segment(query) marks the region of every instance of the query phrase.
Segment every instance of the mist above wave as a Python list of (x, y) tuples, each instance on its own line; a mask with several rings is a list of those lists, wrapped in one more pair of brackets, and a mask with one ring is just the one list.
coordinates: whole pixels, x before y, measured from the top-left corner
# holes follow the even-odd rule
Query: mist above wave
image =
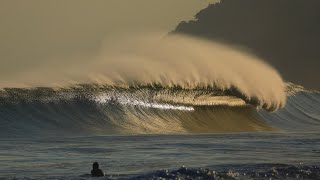
[(92, 56), (77, 55), (66, 58), (60, 58), (44, 64), (34, 69), (24, 71), (21, 75), (14, 78), (1, 84), (1, 88), (8, 87), (71, 87), (77, 84), (82, 83), (105, 85), (112, 87), (124, 88), (148, 86), (154, 87), (159, 86), (163, 88), (170, 88), (179, 87), (190, 90), (199, 89), (219, 89), (222, 91), (232, 91), (234, 95), (246, 101), (269, 110), (275, 110), (284, 105), (286, 99), (285, 86), (280, 76), (277, 71), (256, 57), (231, 47), (216, 43), (180, 35), (174, 35), (165, 37), (160, 39), (158, 35), (146, 35), (142, 36), (127, 37), (120, 39), (109, 39), (104, 45), (99, 54)]

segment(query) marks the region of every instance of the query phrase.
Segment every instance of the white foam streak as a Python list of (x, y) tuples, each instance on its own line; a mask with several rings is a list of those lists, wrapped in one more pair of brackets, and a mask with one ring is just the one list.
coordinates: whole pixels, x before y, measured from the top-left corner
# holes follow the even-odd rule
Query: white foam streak
[(134, 99), (123, 96), (121, 96), (116, 98), (103, 94), (105, 95), (100, 95), (95, 97), (94, 100), (99, 103), (101, 104), (110, 103), (118, 103), (122, 105), (139, 106), (149, 108), (154, 108), (168, 110), (168, 109), (186, 111), (194, 111), (194, 108), (191, 106), (172, 105), (170, 104), (163, 104), (151, 102), (145, 102), (141, 100)]

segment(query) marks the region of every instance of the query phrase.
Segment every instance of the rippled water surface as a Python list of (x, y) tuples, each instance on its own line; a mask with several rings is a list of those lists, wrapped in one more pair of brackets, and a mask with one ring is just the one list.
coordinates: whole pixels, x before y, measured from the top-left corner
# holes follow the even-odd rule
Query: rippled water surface
[(102, 170), (112, 177), (131, 177), (146, 174), (161, 169), (175, 169), (183, 166), (199, 168), (200, 167), (220, 170), (229, 169), (249, 168), (251, 169), (260, 168), (262, 164), (314, 165), (319, 164), (320, 160), (320, 133), (237, 133), (233, 134), (199, 135), (148, 135), (126, 136), (105, 136), (41, 138), (1, 138), (0, 155), (0, 177), (48, 177), (52, 176), (67, 177), (77, 177), (90, 172), (92, 161), (99, 161)]

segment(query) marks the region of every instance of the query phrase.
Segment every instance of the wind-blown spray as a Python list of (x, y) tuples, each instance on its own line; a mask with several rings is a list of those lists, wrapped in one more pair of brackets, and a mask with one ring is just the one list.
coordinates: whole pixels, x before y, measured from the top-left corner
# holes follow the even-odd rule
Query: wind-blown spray
[(184, 89), (219, 89), (223, 91), (232, 91), (232, 94), (239, 97), (248, 103), (271, 110), (275, 110), (280, 107), (284, 106), (286, 97), (284, 90), (285, 86), (279, 74), (271, 67), (256, 57), (247, 53), (216, 43), (185, 36), (179, 35), (174, 35), (161, 38), (157, 35), (147, 35), (143, 36), (133, 36), (136, 38), (124, 38), (113, 41), (110, 40), (105, 43), (99, 54), (85, 57), (77, 56), (67, 59), (57, 59), (55, 65), (51, 64), (45, 64), (40, 68), (26, 73), (16, 78), (10, 83), (2, 84), (2, 87), (10, 86), (25, 85), (33, 87), (40, 86), (52, 86), (69, 87), (79, 83), (91, 83), (119, 87), (123, 87), (160, 86), (164, 88), (180, 87)]

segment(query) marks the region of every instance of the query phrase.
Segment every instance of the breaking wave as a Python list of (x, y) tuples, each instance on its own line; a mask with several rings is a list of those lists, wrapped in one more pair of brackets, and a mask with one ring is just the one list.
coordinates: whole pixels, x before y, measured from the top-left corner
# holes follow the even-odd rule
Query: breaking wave
[(252, 55), (223, 45), (183, 36), (170, 36), (160, 40), (150, 36), (145, 36), (140, 38), (125, 40), (120, 43), (106, 44), (99, 55), (89, 58), (77, 57), (77, 63), (68, 64), (57, 61), (58, 66), (45, 65), (35, 70), (27, 71), (14, 79), (1, 84), (0, 99), (0, 136), (50, 135), (82, 134), (137, 134), (150, 133), (155, 134), (210, 133), (292, 130), (302, 129), (311, 123), (313, 128), (319, 128), (319, 92), (310, 92), (292, 84), (285, 84), (276, 70)]
[(279, 74), (271, 67), (256, 57), (234, 48), (212, 42), (179, 35), (174, 35), (159, 39), (157, 35), (145, 35), (132, 38), (122, 38), (125, 40), (108, 40), (98, 55), (92, 56), (81, 56), (69, 57), (68, 60), (61, 58), (52, 61), (54, 63), (47, 63), (43, 62), (41, 67), (34, 69), (28, 70), (11, 80), (7, 80), (0, 84), (1, 88), (14, 87), (70, 87), (80, 84), (97, 84), (103, 86), (105, 85), (118, 88), (160, 87), (163, 89), (179, 88), (193, 90), (197, 89), (204, 90), (221, 90), (232, 91), (250, 104), (254, 103), (261, 107), (272, 111), (284, 106), (286, 98), (284, 90), (285, 86)]

